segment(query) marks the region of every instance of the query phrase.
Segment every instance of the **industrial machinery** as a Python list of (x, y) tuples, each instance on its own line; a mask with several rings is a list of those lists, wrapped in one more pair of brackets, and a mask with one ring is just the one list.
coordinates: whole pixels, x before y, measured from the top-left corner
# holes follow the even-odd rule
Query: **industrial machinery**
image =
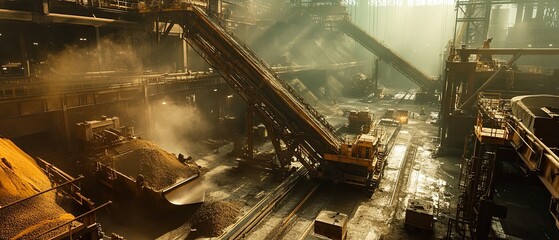
[(144, 204), (158, 210), (171, 210), (176, 206), (187, 205), (197, 203), (204, 202), (205, 198), (205, 191), (201, 184), (200, 174), (194, 175), (163, 188), (156, 188), (148, 185), (142, 175), (138, 175), (135, 179), (119, 171), (100, 162), (95, 162), (96, 167), (94, 173), (97, 180), (105, 186), (123, 196), (143, 201)]
[(424, 230), (432, 233), (434, 226), (434, 211), (433, 204), (428, 201), (420, 199), (409, 199), (408, 206), (406, 210), (404, 224), (406, 229), (412, 230), (415, 229)]
[[(368, 108), (364, 110), (357, 111), (355, 110), (351, 110), (348, 115), (348, 129), (352, 131), (353, 132), (364, 132), (365, 134), (369, 130), (373, 120), (373, 117), (370, 112)], [(367, 131), (362, 131), (366, 129)]]
[(75, 136), (82, 142), (81, 147), (84, 152), (91, 152), (97, 150), (102, 149), (126, 140), (130, 136), (134, 136), (133, 128), (120, 127), (120, 119), (117, 117), (108, 117), (104, 116), (99, 120), (93, 120), (76, 123), (75, 128)]
[(344, 174), (342, 180), (348, 183), (364, 187), (368, 189), (374, 189), (381, 180), (384, 167), (384, 158), (389, 150), (388, 143), (389, 140), (394, 134), (395, 127), (392, 128), (388, 135), (385, 127), (377, 126), (369, 132), (358, 135), (353, 141), (348, 141), (342, 144), (338, 154), (325, 154), (324, 158), (329, 161), (339, 169), (344, 169)]
[(408, 124), (409, 114), (408, 110), (397, 110), (395, 115), (395, 119), (399, 121), (399, 122), (403, 124)]
[(465, 151), (459, 181), (460, 195), (455, 219), (450, 218), (449, 234), (453, 231), (474, 236), (479, 239), (485, 239), (490, 234), (492, 217), (506, 218), (508, 209), (494, 201), (494, 177), (497, 166), (497, 156), (501, 148), (511, 147), (519, 157), (518, 165), (524, 174), (532, 174), (538, 177), (551, 195), (549, 206), (549, 211), (557, 223), (559, 218), (559, 210), (557, 202), (559, 195), (559, 185), (555, 177), (559, 171), (557, 152), (558, 141), (556, 136), (559, 124), (557, 110), (559, 106), (559, 96), (553, 95), (533, 95), (517, 96), (511, 99), (502, 99), (499, 93), (481, 93), (477, 99), (478, 114), (473, 129), (474, 134), (468, 139), (467, 144), (471, 144), (473, 151)]
[(315, 235), (318, 235), (326, 237), (329, 239), (341, 240), (346, 239), (347, 233), (347, 224), (348, 218), (347, 214), (337, 212), (327, 211), (325, 210), (320, 212), (314, 222), (314, 231)]
[(351, 80), (345, 87), (344, 91), (349, 95), (355, 97), (360, 97), (368, 100), (372, 100), (372, 98), (378, 98), (379, 94), (377, 87), (377, 81), (367, 77), (364, 73), (359, 73), (352, 75)]
[(0, 138), (0, 170), (4, 173), (0, 182), (3, 186), (0, 190), (0, 219), (10, 223), (3, 225), (2, 239), (103, 239), (100, 235), (100, 225), (96, 221), (95, 212), (111, 203), (109, 202), (100, 205), (96, 205), (88, 198), (82, 195), (79, 182), (85, 177), (81, 176), (75, 178), (64, 172), (55, 166), (39, 158), (33, 159), (8, 139)]
[(249, 106), (249, 116), (256, 115), (265, 126), (272, 142), (278, 159), (276, 169), (289, 171), (292, 161), (297, 160), (315, 177), (332, 179), (372, 189), (382, 174), (383, 157), (387, 149), (384, 145), (386, 133), (377, 135), (365, 134), (360, 135), (355, 141), (344, 141), (333, 126), (289, 85), (278, 77), (268, 64), (261, 59), (232, 34), (227, 31), (217, 18), (196, 5), (189, 5), (179, 10), (152, 11), (143, 13), (158, 23), (164, 22), (181, 25), (185, 31), (183, 36), (190, 45), (207, 61), (240, 96)]
[[(185, 178), (178, 178), (164, 186), (151, 186), (145, 182), (159, 182), (159, 180), (151, 179), (146, 180), (144, 176), (128, 169), (140, 168), (147, 172), (163, 171), (166, 176), (150, 176), (159, 179), (170, 178), (169, 174), (155, 166), (149, 167), (144, 166), (144, 161), (154, 161), (148, 163), (168, 165), (174, 169), (195, 168), (195, 166), (187, 167), (182, 154), (177, 157), (160, 149), (151, 146), (149, 142), (141, 140), (135, 138), (133, 128), (121, 127), (119, 117), (107, 117), (103, 116), (102, 119), (82, 122), (76, 124), (76, 137), (82, 141), (81, 147), (89, 161), (88, 172), (111, 191), (128, 197), (142, 199), (147, 205), (165, 208), (173, 208), (173, 206), (187, 205), (204, 201), (204, 190), (200, 183), (201, 182), (200, 173), (194, 174), (184, 173)], [(123, 170), (127, 168), (127, 172), (133, 172), (138, 175), (126, 174)], [(131, 154), (137, 158), (131, 160), (127, 154)], [(119, 165), (121, 170), (114, 165)], [(101, 159), (113, 159), (105, 161)], [(121, 158), (125, 160), (115, 160)]]
[[(463, 146), (465, 137), (470, 134), (471, 129), (469, 126), (475, 124), (476, 111), (471, 111), (480, 92), (498, 92), (509, 98), (516, 96), (520, 93), (525, 94), (555, 94), (559, 72), (555, 70), (543, 71), (535, 69), (531, 66), (522, 65), (516, 62), (524, 56), (548, 60), (543, 56), (559, 56), (559, 49), (555, 48), (461, 48), (457, 49), (451, 49), (449, 58), (446, 62), (443, 84), (444, 88), (442, 92), (440, 119), (441, 123), (441, 143), (444, 149), (458, 149)], [(508, 61), (499, 63), (491, 67), (486, 64), (481, 64), (477, 61), (470, 61), (476, 56), (492, 56), (511, 56)]]
[(398, 110), (391, 109), (387, 109), (383, 117), (384, 118), (397, 120), (398, 122), (402, 124), (406, 124), (408, 123), (409, 115), (409, 111), (407, 110), (398, 109)]

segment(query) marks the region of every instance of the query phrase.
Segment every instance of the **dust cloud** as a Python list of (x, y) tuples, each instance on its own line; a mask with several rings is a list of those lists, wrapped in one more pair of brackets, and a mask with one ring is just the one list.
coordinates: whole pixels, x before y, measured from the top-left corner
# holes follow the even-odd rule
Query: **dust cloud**
[(327, 66), (330, 64), (356, 61), (356, 56), (344, 41), (340, 40), (340, 33), (333, 31), (324, 30), (324, 25), (316, 22), (307, 14), (290, 16), (277, 22), (265, 30), (257, 31), (244, 39), (253, 50), (262, 58), (268, 62), (285, 66), (294, 65), (311, 65), (319, 67)]
[(114, 71), (138, 73), (143, 72), (143, 65), (140, 54), (147, 47), (132, 43), (133, 39), (120, 40), (106, 39), (102, 39), (98, 45), (94, 43), (86, 46), (78, 44), (69, 45), (60, 52), (49, 54), (47, 58), (48, 68), (46, 76), (62, 76), (68, 74), (77, 74), (89, 72)]
[(199, 110), (195, 106), (186, 103), (182, 104), (178, 104), (168, 99), (163, 99), (154, 103), (151, 108), (152, 120), (152, 140), (164, 149), (170, 152), (177, 154), (181, 153), (187, 156), (197, 152), (201, 152), (201, 149), (196, 149), (201, 144), (194, 144), (199, 140), (203, 138), (211, 129), (212, 126), (206, 121)]
[[(361, 6), (349, 4), (348, 8), (353, 22), (362, 29), (366, 31), (420, 70), (431, 76), (436, 77), (442, 72), (442, 62), (444, 58), (443, 54), (449, 41), (453, 38), (455, 17), (454, 8), (454, 3), (446, 1), (434, 2), (388, 1), (384, 2), (361, 2)], [(384, 85), (395, 85), (399, 87), (414, 87), (415, 85), (390, 66), (383, 64), (380, 70), (380, 79)]]

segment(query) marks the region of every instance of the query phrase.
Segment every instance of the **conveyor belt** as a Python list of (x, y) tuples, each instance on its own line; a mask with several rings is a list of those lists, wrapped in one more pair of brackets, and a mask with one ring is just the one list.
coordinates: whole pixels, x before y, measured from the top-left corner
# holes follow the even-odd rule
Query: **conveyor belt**
[[(185, 30), (185, 36), (190, 44), (196, 46), (197, 51), (209, 62), (213, 65), (222, 76), (242, 97), (264, 122), (271, 134), (272, 138), (278, 143), (280, 139), (284, 144), (274, 144), (279, 158), (289, 159), (294, 155), (310, 172), (315, 172), (319, 166), (324, 153), (335, 153), (339, 148), (342, 141), (341, 137), (337, 135), (334, 128), (311, 106), (288, 85), (277, 77), (276, 73), (263, 61), (259, 58), (249, 49), (221, 26), (218, 21), (207, 15), (205, 11), (195, 6), (189, 6), (183, 26)], [(285, 145), (286, 149), (282, 152), (278, 145)]]
[(390, 49), (384, 45), (379, 41), (349, 21), (343, 20), (338, 23), (338, 28), (359, 43), (377, 56), (400, 72), (419, 86), (425, 90), (433, 90), (437, 88), (437, 81), (428, 76), (424, 73)]

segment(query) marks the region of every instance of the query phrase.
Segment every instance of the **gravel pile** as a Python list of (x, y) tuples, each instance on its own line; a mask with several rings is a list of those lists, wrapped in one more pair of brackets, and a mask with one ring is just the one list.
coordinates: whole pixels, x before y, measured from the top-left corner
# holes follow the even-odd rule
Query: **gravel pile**
[(178, 161), (176, 156), (160, 148), (156, 145), (148, 141), (138, 139), (134, 139), (115, 147), (113, 153), (101, 161), (107, 163), (118, 171), (134, 179), (139, 175), (142, 175), (147, 185), (157, 190), (161, 190), (181, 180), (185, 179), (198, 173), (198, 166), (190, 163), (185, 164)]
[[(21, 238), (26, 239), (37, 239), (40, 234), (52, 228), (60, 225), (74, 218), (74, 215), (68, 213), (55, 202), (55, 192), (49, 192), (3, 209), (0, 209), (0, 239), (17, 239)], [(31, 157), (25, 153), (9, 140), (0, 138), (0, 206), (5, 206), (11, 203), (50, 188), (51, 184), (48, 178)], [(68, 229), (62, 228), (41, 237), (41, 239), (54, 237)]]
[[(37, 197), (5, 209), (0, 210), (0, 239), (49, 239), (68, 230), (67, 226), (63, 227), (44, 235), (40, 234), (66, 223), (75, 217), (71, 214), (67, 213), (55, 202), (54, 193), (47, 193)], [(80, 223), (74, 222), (73, 226), (76, 227)]]
[(224, 201), (215, 201), (213, 202), (204, 202), (198, 210), (193, 215), (191, 219), (192, 229), (196, 229), (195, 235), (209, 237), (216, 237), (222, 234), (224, 229), (235, 222), (240, 213), (242, 205), (241, 203)]

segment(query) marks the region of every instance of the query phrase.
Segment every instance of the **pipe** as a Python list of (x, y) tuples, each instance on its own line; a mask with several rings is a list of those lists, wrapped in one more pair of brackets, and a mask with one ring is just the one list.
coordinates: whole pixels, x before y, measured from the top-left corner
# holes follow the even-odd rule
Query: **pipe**
[(139, 29), (144, 29), (140, 23), (130, 21), (91, 17), (63, 14), (51, 13), (47, 15), (32, 12), (24, 11), (9, 10), (5, 9), (0, 9), (0, 20), (18, 21), (22, 21), (38, 23), (40, 24), (45, 23), (72, 24), (79, 25), (95, 26), (96, 27), (106, 26), (126, 28)]

